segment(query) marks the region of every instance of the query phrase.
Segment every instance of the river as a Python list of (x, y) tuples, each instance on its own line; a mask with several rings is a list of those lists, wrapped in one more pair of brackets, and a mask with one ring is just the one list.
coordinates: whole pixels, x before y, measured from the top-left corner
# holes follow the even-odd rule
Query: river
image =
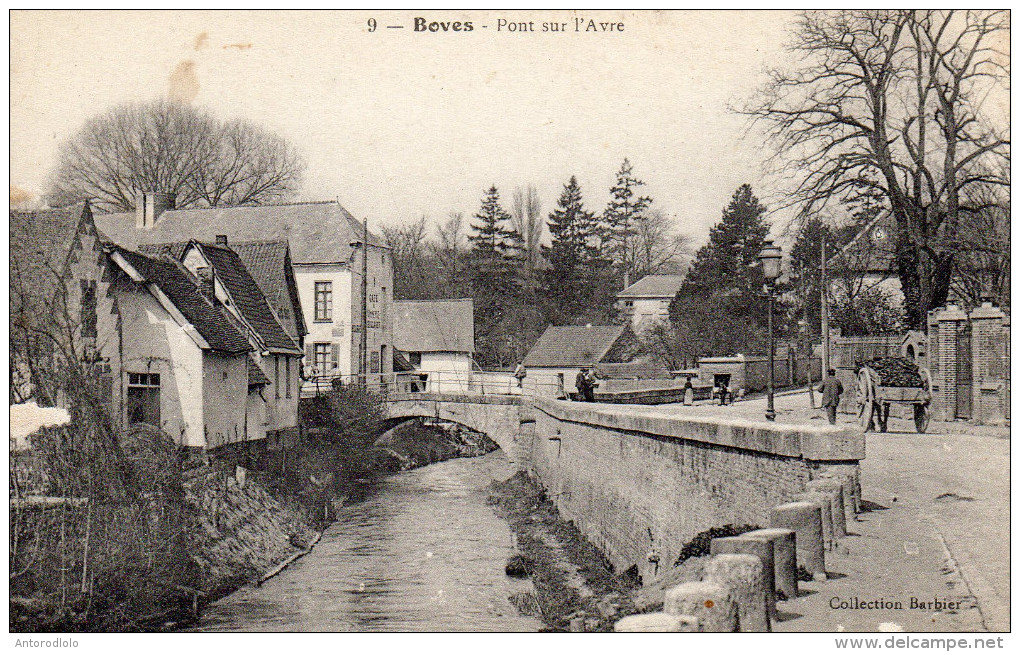
[(365, 500), (342, 508), (336, 523), (326, 530), (314, 550), (259, 587), (245, 587), (205, 608), (198, 631), (537, 631), (543, 623), (537, 618), (521, 615), (508, 599), (512, 594), (535, 591), (529, 580), (507, 578), (504, 569), (506, 560), (515, 553), (511, 530), (486, 503), (486, 485), (509, 477), (513, 470), (501, 450), (481, 457), (452, 460), (389, 476)]

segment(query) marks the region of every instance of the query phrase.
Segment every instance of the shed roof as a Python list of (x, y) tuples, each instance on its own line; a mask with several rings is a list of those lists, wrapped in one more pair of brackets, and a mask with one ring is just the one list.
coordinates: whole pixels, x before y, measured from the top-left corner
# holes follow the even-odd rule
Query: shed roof
[(168, 257), (155, 258), (121, 248), (114, 248), (147, 282), (157, 286), (205, 340), (212, 349), (231, 354), (253, 351), (246, 335), (231, 319), (223, 308), (213, 303), (201, 293), (196, 280), (179, 262)]
[(610, 325), (606, 326), (549, 326), (524, 358), (524, 365), (530, 367), (577, 367), (590, 366), (598, 363), (609, 353), (613, 346), (628, 329), (626, 325)]
[(393, 301), (393, 313), (394, 345), (396, 349), (409, 352), (474, 352), (474, 328), (473, 299), (468, 298), (452, 300), (403, 300)]
[[(95, 215), (97, 227), (116, 243), (127, 248), (137, 248), (141, 245), (165, 242), (212, 241), (220, 234), (239, 240), (288, 240), (295, 263), (349, 263), (356, 249), (350, 244), (362, 240), (362, 225), (336, 201), (326, 201), (250, 206), (173, 210), (162, 213), (150, 229), (137, 228), (135, 212)], [(386, 246), (378, 236), (369, 232), (369, 244), (377, 246)]]
[(681, 286), (684, 278), (684, 275), (647, 275), (615, 296), (622, 298), (670, 298), (675, 297)]

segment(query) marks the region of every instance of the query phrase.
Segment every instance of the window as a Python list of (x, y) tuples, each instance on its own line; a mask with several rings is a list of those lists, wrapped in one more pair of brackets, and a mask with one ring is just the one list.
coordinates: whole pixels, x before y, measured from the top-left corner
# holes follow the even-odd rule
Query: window
[(81, 331), (82, 337), (91, 338), (97, 337), (97, 304), (96, 281), (92, 280), (91, 281), (81, 280)]
[(286, 368), (285, 366), (286, 376), (286, 398), (292, 398), (292, 383), (291, 360), (289, 357), (285, 359)]
[(315, 321), (332, 321), (333, 302), (332, 293), (332, 282), (326, 281), (317, 281), (315, 284)]
[(409, 352), (409, 362), (416, 367), (420, 367), (421, 363), (422, 353), (420, 352)]
[(329, 370), (329, 365), (332, 355), (332, 345), (328, 343), (316, 343), (314, 346), (314, 359), (315, 373), (318, 375), (326, 375)]
[(156, 373), (128, 373), (127, 402), (127, 415), (129, 424), (140, 423), (146, 423), (160, 428), (160, 375)]
[(274, 372), (275, 398), (277, 399), (281, 398), (280, 381), (281, 374), (280, 373), (280, 356), (274, 356)]

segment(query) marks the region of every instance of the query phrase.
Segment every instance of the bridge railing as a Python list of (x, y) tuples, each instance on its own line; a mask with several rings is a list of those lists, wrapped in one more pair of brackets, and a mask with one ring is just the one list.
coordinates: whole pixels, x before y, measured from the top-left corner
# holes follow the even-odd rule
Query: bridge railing
[(301, 396), (305, 398), (324, 395), (338, 386), (351, 385), (366, 385), (369, 390), (383, 394), (438, 393), (454, 394), (556, 396), (561, 388), (558, 383), (540, 382), (521, 382), (508, 372), (497, 372), (446, 370), (429, 371), (401, 372), (359, 374), (328, 374), (311, 376), (303, 379)]

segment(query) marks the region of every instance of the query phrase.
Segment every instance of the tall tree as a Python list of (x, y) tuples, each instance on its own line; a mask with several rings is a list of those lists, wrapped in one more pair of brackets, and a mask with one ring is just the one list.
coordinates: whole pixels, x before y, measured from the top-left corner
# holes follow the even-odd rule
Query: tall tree
[(603, 214), (603, 219), (614, 243), (614, 253), (617, 269), (622, 278), (623, 287), (628, 286), (637, 265), (637, 250), (633, 242), (636, 235), (638, 223), (645, 218), (645, 212), (652, 201), (648, 196), (635, 196), (635, 189), (646, 184), (634, 176), (631, 163), (626, 157), (616, 175), (616, 181), (611, 191), (611, 199)]
[(472, 247), (470, 252), (471, 284), (474, 292), (477, 358), (481, 364), (504, 367), (513, 364), (520, 354), (520, 344), (515, 341), (515, 331), (507, 328), (520, 313), (519, 260), (521, 237), (512, 227), (510, 215), (501, 207), (498, 189), (493, 185), (486, 193), (471, 228), (473, 232), (469, 237)]
[(293, 146), (282, 138), (251, 122), (239, 119), (223, 121), (189, 105), (170, 101), (157, 101), (146, 104), (129, 104), (117, 107), (89, 121), (61, 146), (57, 168), (50, 183), (51, 203), (59, 204), (88, 199), (100, 210), (117, 211), (133, 210), (139, 192), (156, 191), (175, 195), (177, 208), (266, 204), (289, 197), (298, 190), (305, 163)]
[(669, 306), (670, 319), (685, 335), (687, 350), (683, 353), (689, 360), (701, 355), (758, 352), (764, 345), (764, 329), (767, 319), (767, 303), (762, 291), (764, 279), (758, 259), (770, 227), (764, 220), (765, 208), (754, 195), (749, 185), (745, 184), (737, 189), (723, 213), (721, 222), (711, 229), (708, 243), (699, 250), (677, 296)]
[(441, 275), (442, 286), (446, 293), (442, 297), (453, 298), (459, 298), (471, 296), (470, 279), (466, 278), (468, 251), (464, 230), (464, 216), (462, 212), (451, 211), (446, 222), (436, 226), (436, 240), (432, 247)]
[(546, 291), (549, 308), (547, 312), (555, 323), (602, 321), (608, 316), (611, 299), (606, 294), (614, 290), (607, 278), (611, 263), (602, 253), (603, 231), (594, 213), (584, 208), (582, 191), (574, 175), (564, 187), (554, 210), (548, 215), (548, 227), (553, 240), (545, 250), (551, 268), (546, 275)]
[(796, 28), (792, 48), (803, 65), (794, 72), (774, 71), (769, 83), (745, 110), (764, 124), (779, 169), (799, 180), (792, 198), (807, 216), (830, 202), (847, 202), (866, 195), (880, 199), (896, 219), (897, 265), (911, 327), (924, 327), (927, 312), (947, 299), (959, 244), (956, 235), (960, 226), (986, 207), (973, 191), (979, 187), (1008, 186), (1008, 177), (1000, 173), (1009, 157), (1008, 115), (989, 109), (992, 105), (1007, 106), (1009, 11), (854, 10), (803, 13)]
[(685, 234), (678, 232), (676, 221), (657, 208), (647, 212), (646, 217), (638, 222), (634, 238), (635, 261), (634, 274), (635, 281), (648, 274), (673, 274), (682, 272), (685, 257), (690, 240)]
[(525, 188), (518, 187), (514, 192), (512, 199), (511, 212), (513, 228), (521, 237), (521, 253), (523, 261), (523, 269), (526, 287), (533, 294), (537, 291), (537, 272), (540, 264), (541, 252), (541, 241), (544, 230), (544, 224), (541, 218), (541, 204), (534, 186), (530, 185)]

